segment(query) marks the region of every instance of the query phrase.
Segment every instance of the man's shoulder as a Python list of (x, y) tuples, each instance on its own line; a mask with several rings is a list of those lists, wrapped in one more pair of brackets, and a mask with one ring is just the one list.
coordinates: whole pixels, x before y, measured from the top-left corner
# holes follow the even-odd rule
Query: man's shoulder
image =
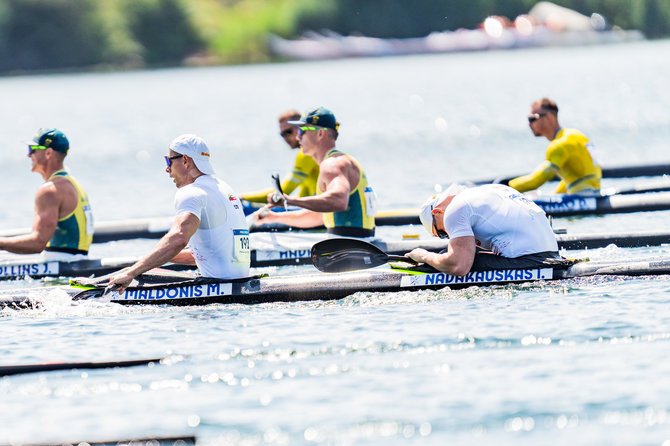
[(557, 134), (555, 138), (551, 141), (549, 145), (549, 149), (558, 148), (564, 145), (567, 145), (583, 141), (589, 141), (585, 134), (580, 131), (576, 129), (570, 128), (562, 128)]

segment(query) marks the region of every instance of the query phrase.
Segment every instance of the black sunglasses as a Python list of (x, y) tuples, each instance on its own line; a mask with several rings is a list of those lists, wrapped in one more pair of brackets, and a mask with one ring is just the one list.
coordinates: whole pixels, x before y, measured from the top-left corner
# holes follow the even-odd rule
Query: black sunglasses
[(285, 137), (293, 134), (294, 132), (294, 128), (290, 128), (286, 130), (280, 132), (280, 136), (283, 138), (285, 138)]
[(177, 159), (183, 157), (182, 153), (178, 155), (172, 156), (164, 156), (165, 162), (166, 160), (167, 167), (171, 167), (172, 161), (172, 160)]
[(528, 115), (528, 122), (531, 123), (535, 122), (536, 121), (547, 114), (547, 112), (543, 112), (545, 113), (536, 113)]
[(433, 228), (435, 235), (441, 239), (448, 238), (448, 235), (446, 231), (437, 228), (435, 217), (433, 214), (432, 218), (432, 222)]

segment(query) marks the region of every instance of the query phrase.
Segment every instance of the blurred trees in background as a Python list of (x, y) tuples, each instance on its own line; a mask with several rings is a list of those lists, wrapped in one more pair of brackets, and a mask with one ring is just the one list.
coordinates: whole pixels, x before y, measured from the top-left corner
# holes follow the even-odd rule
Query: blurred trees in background
[[(0, 0), (0, 72), (22, 72), (36, 70), (55, 70), (179, 65), (185, 61), (208, 64), (270, 61), (266, 46), (267, 34), (272, 33), (293, 39), (306, 30), (330, 29), (341, 34), (360, 34), (379, 37), (414, 37), (427, 35), (431, 32), (476, 27), (488, 15), (503, 15), (513, 20), (517, 15), (528, 12), (536, 0), (337, 0)], [(557, 4), (576, 10), (586, 15), (599, 12), (612, 24), (626, 29), (640, 29), (649, 37), (670, 36), (670, 0), (555, 0)]]

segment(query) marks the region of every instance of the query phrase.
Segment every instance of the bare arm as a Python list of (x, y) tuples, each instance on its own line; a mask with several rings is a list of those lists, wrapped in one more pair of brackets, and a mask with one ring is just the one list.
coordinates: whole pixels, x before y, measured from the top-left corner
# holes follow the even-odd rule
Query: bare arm
[[(352, 168), (351, 160), (343, 156), (329, 159), (322, 163), (319, 180), (321, 184), (322, 193), (316, 196), (300, 197), (286, 197), (286, 204), (302, 207), (303, 210), (291, 212), (268, 213), (264, 215), (257, 213), (255, 219), (255, 224), (274, 223), (280, 223), (295, 227), (308, 228), (323, 225), (323, 218), (322, 213), (329, 212), (343, 211), (347, 209), (349, 196), (351, 190), (350, 181), (347, 176), (348, 171)], [(272, 206), (282, 206), (284, 201), (280, 201)], [(359, 175), (356, 167), (355, 175)], [(270, 200), (271, 193), (267, 199)]]
[(462, 276), (469, 272), (473, 263), (476, 250), (475, 240), (473, 236), (467, 236), (449, 239), (448, 251), (443, 254), (430, 252), (420, 248), (415, 249), (406, 255), (415, 260), (429, 265), (439, 270), (450, 274)]
[(319, 179), (321, 186), (322, 193), (316, 196), (298, 197), (287, 197), (287, 204), (298, 206), (302, 208), (317, 212), (334, 212), (347, 210), (349, 198), (352, 188), (351, 182), (349, 177), (356, 177), (356, 181), (360, 174), (357, 168), (349, 158), (345, 156), (327, 159), (320, 165), (321, 169)]
[(320, 213), (307, 210), (297, 210), (299, 211), (279, 212), (269, 212), (263, 215), (260, 211), (256, 213), (254, 223), (258, 225), (273, 223), (278, 223), (300, 228), (311, 228), (323, 225), (323, 215)]
[(151, 253), (148, 254), (133, 265), (119, 272), (110, 278), (109, 285), (115, 284), (119, 286), (118, 290), (121, 294), (135, 277), (153, 268), (160, 266), (174, 258), (179, 258), (186, 245), (199, 226), (200, 222), (196, 216), (188, 212), (184, 212), (176, 217), (176, 218), (167, 234), (161, 238)]
[(0, 249), (19, 254), (29, 254), (42, 252), (53, 235), (57, 226), (62, 198), (53, 183), (47, 182), (38, 189), (35, 199), (35, 216), (31, 233), (26, 235), (13, 237), (6, 237), (0, 238)]

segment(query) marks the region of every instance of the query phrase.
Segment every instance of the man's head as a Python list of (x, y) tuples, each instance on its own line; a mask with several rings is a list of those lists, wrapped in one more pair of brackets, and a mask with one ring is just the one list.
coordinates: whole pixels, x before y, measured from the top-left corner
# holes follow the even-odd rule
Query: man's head
[(51, 128), (40, 128), (35, 135), (32, 140), (25, 142), (28, 146), (28, 156), (32, 161), (32, 171), (40, 173), (44, 175), (49, 171), (57, 170), (58, 168), (62, 168), (62, 163), (68, 152), (69, 148), (69, 142), (67, 138), (61, 131)]
[(213, 175), (215, 172), (210, 162), (210, 153), (206, 144), (202, 138), (192, 134), (184, 134), (174, 139), (168, 147), (170, 151), (169, 155), (165, 157), (167, 167), (166, 169), (175, 182), (178, 188), (191, 182), (201, 174)]
[(291, 121), (295, 121), (299, 120), (301, 116), (298, 111), (292, 109), (286, 111), (280, 115), (278, 119), (279, 123), (280, 135), (291, 148), (295, 149), (300, 147), (300, 143), (298, 139), (298, 128), (288, 123)]
[(309, 112), (304, 114), (297, 120), (293, 120), (289, 121), (289, 124), (296, 126), (300, 129), (304, 129), (300, 133), (304, 133), (312, 129), (326, 129), (334, 141), (338, 138), (339, 123), (336, 119), (333, 112), (323, 107), (319, 107)]
[(453, 197), (466, 189), (466, 187), (453, 182), (445, 191), (431, 196), (422, 204), (419, 214), (420, 220), (422, 224), (429, 234), (442, 238), (448, 237), (444, 227), (443, 217), (446, 207), (450, 204)]
[(336, 120), (334, 114), (329, 110), (323, 107), (319, 107), (301, 116), (299, 120), (289, 121), (289, 124), (297, 127), (299, 141), (304, 153), (313, 156), (320, 152), (329, 150), (335, 146), (335, 142), (338, 136), (338, 131), (340, 123)]
[(532, 131), (535, 136), (544, 136), (551, 140), (554, 136), (559, 127), (558, 120), (558, 107), (555, 102), (547, 98), (543, 98), (532, 103), (530, 112), (528, 116), (529, 125)]

